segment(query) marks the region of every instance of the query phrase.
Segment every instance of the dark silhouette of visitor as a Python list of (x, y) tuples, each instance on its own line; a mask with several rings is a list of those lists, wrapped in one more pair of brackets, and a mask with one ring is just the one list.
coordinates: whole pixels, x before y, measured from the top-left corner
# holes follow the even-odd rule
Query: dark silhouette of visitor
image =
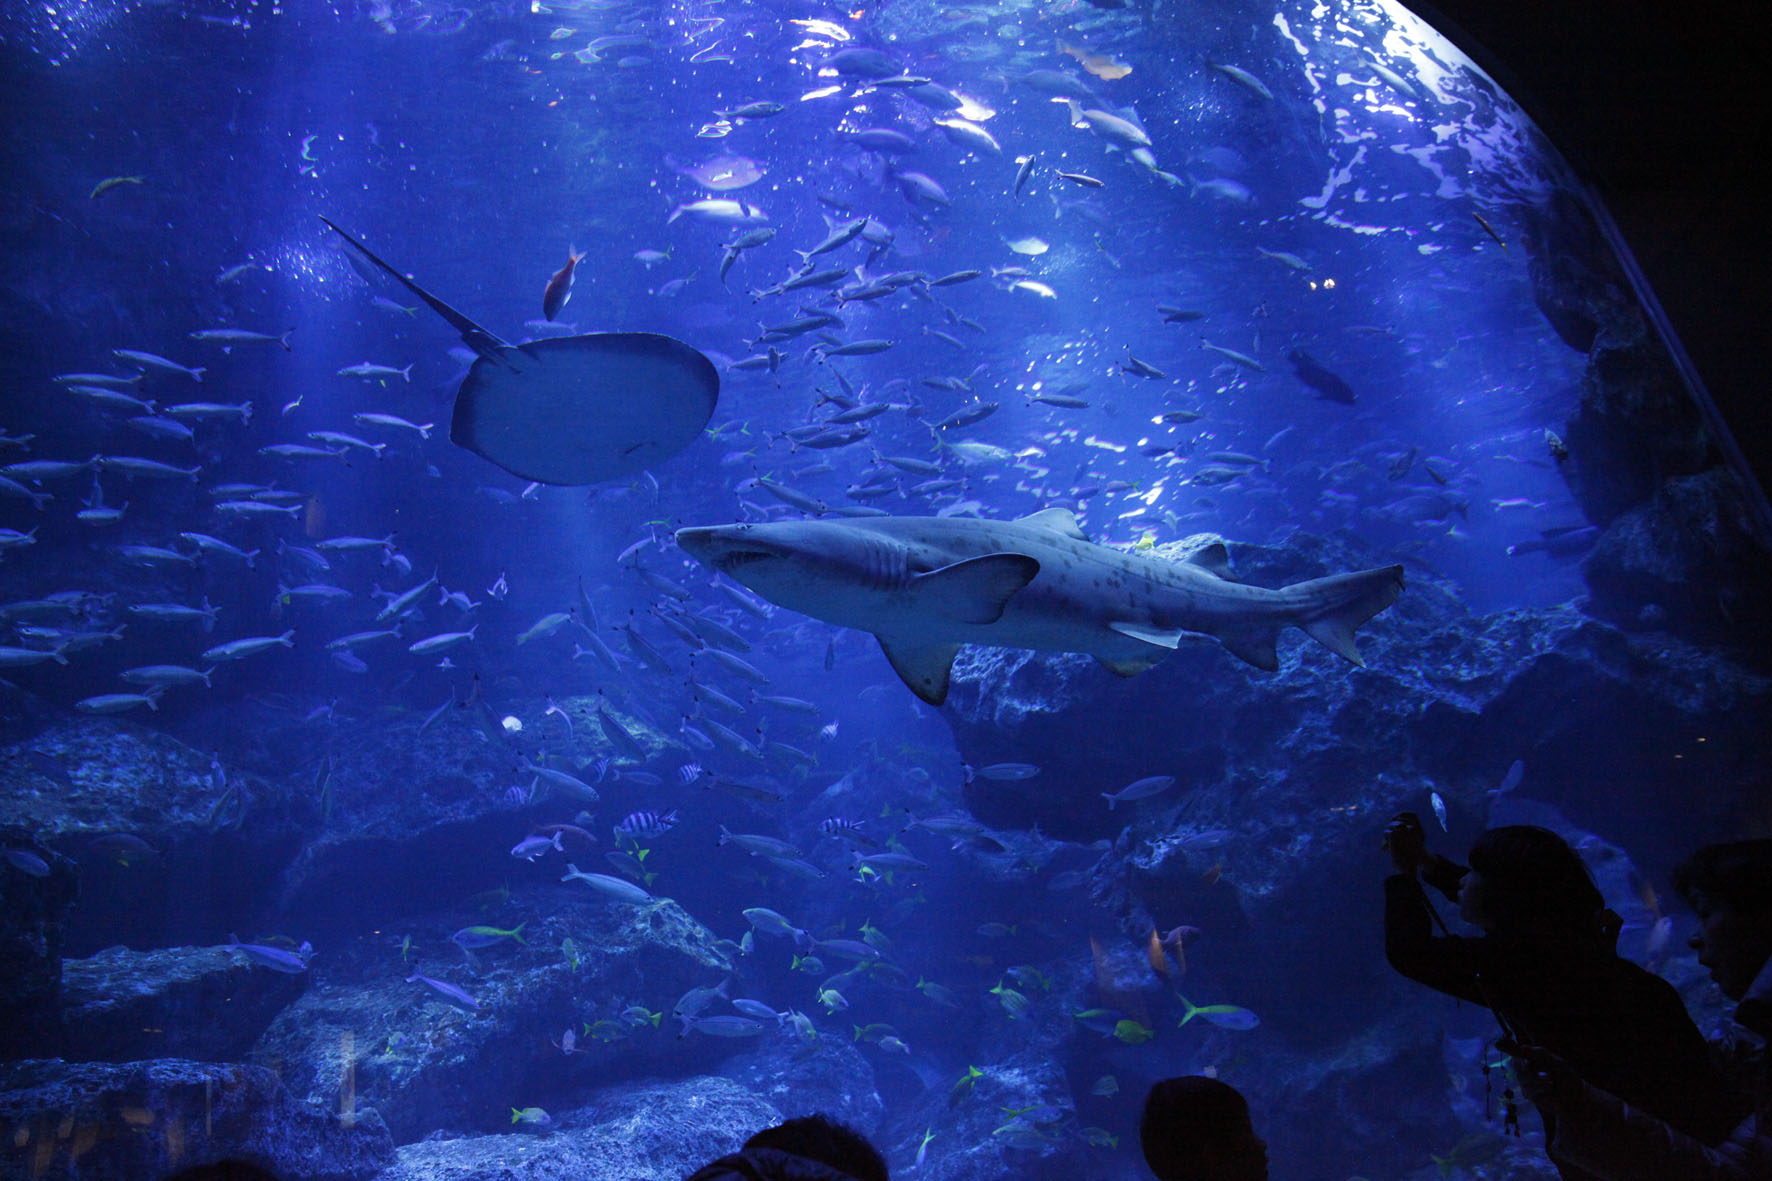
[(1527, 1097), (1556, 1116), (1556, 1151), (1597, 1177), (1615, 1181), (1649, 1177), (1661, 1181), (1740, 1181), (1772, 1179), (1772, 1067), (1765, 1048), (1772, 1043), (1772, 840), (1761, 839), (1705, 846), (1674, 871), (1674, 888), (1696, 915), (1700, 926), (1689, 942), (1723, 994), (1738, 1002), (1735, 1030), (1726, 1030), (1712, 1048), (1747, 1105), (1744, 1119), (1717, 1144), (1706, 1144), (1586, 1079), (1566, 1058), (1541, 1045), (1502, 1044), (1516, 1058)]
[[(1386, 829), (1386, 847), (1398, 872), (1386, 881), (1386, 955), (1396, 971), (1433, 989), (1490, 1008), (1510, 1040), (1540, 1046), (1566, 1060), (1585, 1079), (1700, 1141), (1716, 1142), (1736, 1121), (1731, 1090), (1709, 1059), (1705, 1043), (1671, 984), (1616, 954), (1617, 923), (1576, 852), (1554, 832), (1534, 826), (1506, 826), (1482, 833), (1471, 848), (1469, 869), (1427, 852), (1419, 818), (1403, 812)], [(1438, 921), (1416, 874), (1459, 903), (1460, 915), (1485, 932), (1480, 938), (1433, 934)], [(1559, 1154), (1554, 1111), (1540, 1106), (1551, 1158), (1565, 1179), (1592, 1176)]]
[(260, 1166), (241, 1160), (226, 1159), (216, 1162), (188, 1167), (169, 1176), (166, 1181), (279, 1181), (276, 1174)]
[(859, 1132), (821, 1113), (789, 1120), (754, 1134), (737, 1153), (726, 1155), (696, 1171), (687, 1181), (889, 1181), (888, 1166), (879, 1151)]
[(1254, 1131), (1245, 1099), (1234, 1087), (1207, 1076), (1181, 1076), (1155, 1082), (1148, 1093), (1140, 1125), (1140, 1139), (1145, 1160), (1159, 1181), (1266, 1181), (1268, 1175), (1266, 1146)]

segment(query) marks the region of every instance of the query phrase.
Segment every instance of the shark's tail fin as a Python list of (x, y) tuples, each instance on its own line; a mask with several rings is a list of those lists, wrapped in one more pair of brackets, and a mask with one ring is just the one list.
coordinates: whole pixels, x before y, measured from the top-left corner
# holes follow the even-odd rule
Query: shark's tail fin
[(1355, 633), (1359, 627), (1394, 603), (1404, 588), (1403, 566), (1391, 566), (1329, 576), (1287, 586), (1281, 593), (1301, 596), (1311, 607), (1294, 622), (1314, 639), (1356, 665), (1364, 665), (1356, 644)]

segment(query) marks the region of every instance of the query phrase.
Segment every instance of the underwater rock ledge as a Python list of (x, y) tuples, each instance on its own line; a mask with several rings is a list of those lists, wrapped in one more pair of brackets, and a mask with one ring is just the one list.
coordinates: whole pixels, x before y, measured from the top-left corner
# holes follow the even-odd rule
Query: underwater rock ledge
[(121, 1062), (162, 1058), (226, 1061), (242, 1059), (277, 1014), (300, 996), (308, 984), (308, 975), (266, 971), (225, 947), (171, 948), (143, 953), (115, 946), (88, 958), (63, 961), (62, 1056), (71, 1060)]
[(51, 1181), (80, 1178), (156, 1178), (186, 1167), (238, 1159), (303, 1181), (368, 1181), (393, 1161), (393, 1140), (373, 1110), (357, 1110), (349, 1121), (293, 1100), (272, 1071), (260, 1067), (162, 1059), (142, 1062), (73, 1064), (54, 1060), (21, 1060), (0, 1064), (0, 1122), (14, 1131), (0, 1148), (0, 1174)]
[[(668, 1011), (634, 1032), (608, 1040), (584, 1033), (570, 1057), (555, 1046), (565, 1029), (575, 1032), (644, 998), (671, 997), (717, 982), (732, 970), (708, 931), (668, 899), (648, 909), (606, 905), (586, 891), (554, 886), (526, 899), (509, 917), (524, 924), (528, 946), (506, 951), (497, 961), (485, 950), (477, 978), (441, 961), (400, 964), (360, 954), (279, 1014), (253, 1050), (252, 1062), (275, 1068), (293, 1093), (314, 1103), (336, 1106), (345, 1094), (380, 1111), (400, 1144), (416, 1140), (441, 1127), (460, 1134), (508, 1128), (511, 1107), (558, 1106), (559, 1096), (648, 1074), (669, 1076), (746, 1048), (731, 1039), (682, 1040)], [(403, 978), (415, 971), (464, 987), (481, 1006), (475, 1015), (443, 1003), (426, 989)], [(587, 951), (576, 969), (555, 950), (568, 931)], [(416, 927), (423, 947), (446, 942), (451, 916), (441, 915), (435, 933)]]
[(1757, 521), (1750, 488), (1726, 461), (1679, 370), (1637, 300), (1586, 206), (1560, 191), (1538, 207), (1522, 206), (1531, 280), (1537, 305), (1564, 343), (1587, 357), (1577, 409), (1560, 428), (1564, 449), (1551, 448), (1560, 471), (1587, 520), (1604, 532), (1582, 569), (1599, 609), (1619, 623), (1670, 628), (1695, 641), (1731, 646), (1737, 657), (1765, 665), (1772, 624), (1750, 606), (1772, 596), (1772, 574), (1763, 522)]

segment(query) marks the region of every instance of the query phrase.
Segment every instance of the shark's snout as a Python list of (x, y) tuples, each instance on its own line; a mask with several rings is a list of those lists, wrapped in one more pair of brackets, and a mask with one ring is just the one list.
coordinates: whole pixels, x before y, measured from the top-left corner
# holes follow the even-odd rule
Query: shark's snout
[(752, 536), (746, 526), (707, 526), (683, 528), (677, 532), (676, 539), (680, 548), (702, 563), (718, 571), (727, 572), (760, 560), (779, 556), (773, 548)]
[(679, 548), (704, 564), (715, 565), (718, 555), (727, 548), (729, 527), (688, 527), (678, 530), (675, 536)]

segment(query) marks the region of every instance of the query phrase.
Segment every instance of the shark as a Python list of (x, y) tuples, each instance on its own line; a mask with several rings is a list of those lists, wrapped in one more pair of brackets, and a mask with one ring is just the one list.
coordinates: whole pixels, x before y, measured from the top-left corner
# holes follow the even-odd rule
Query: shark
[(1276, 640), (1283, 629), (1294, 626), (1355, 665), (1364, 665), (1354, 637), (1358, 628), (1395, 602), (1405, 587), (1401, 564), (1337, 574), (1270, 589), (1235, 582), (1224, 543), (1215, 540), (1181, 562), (1090, 541), (1070, 510), (1056, 506), (1016, 520), (895, 516), (686, 527), (675, 534), (682, 551), (778, 605), (829, 623), (871, 632), (904, 684), (931, 706), (947, 699), (953, 661), (963, 643), (1090, 654), (1113, 673), (1129, 678), (1154, 666), (1183, 643), (1209, 636), (1238, 658), (1268, 672), (1279, 668)]

